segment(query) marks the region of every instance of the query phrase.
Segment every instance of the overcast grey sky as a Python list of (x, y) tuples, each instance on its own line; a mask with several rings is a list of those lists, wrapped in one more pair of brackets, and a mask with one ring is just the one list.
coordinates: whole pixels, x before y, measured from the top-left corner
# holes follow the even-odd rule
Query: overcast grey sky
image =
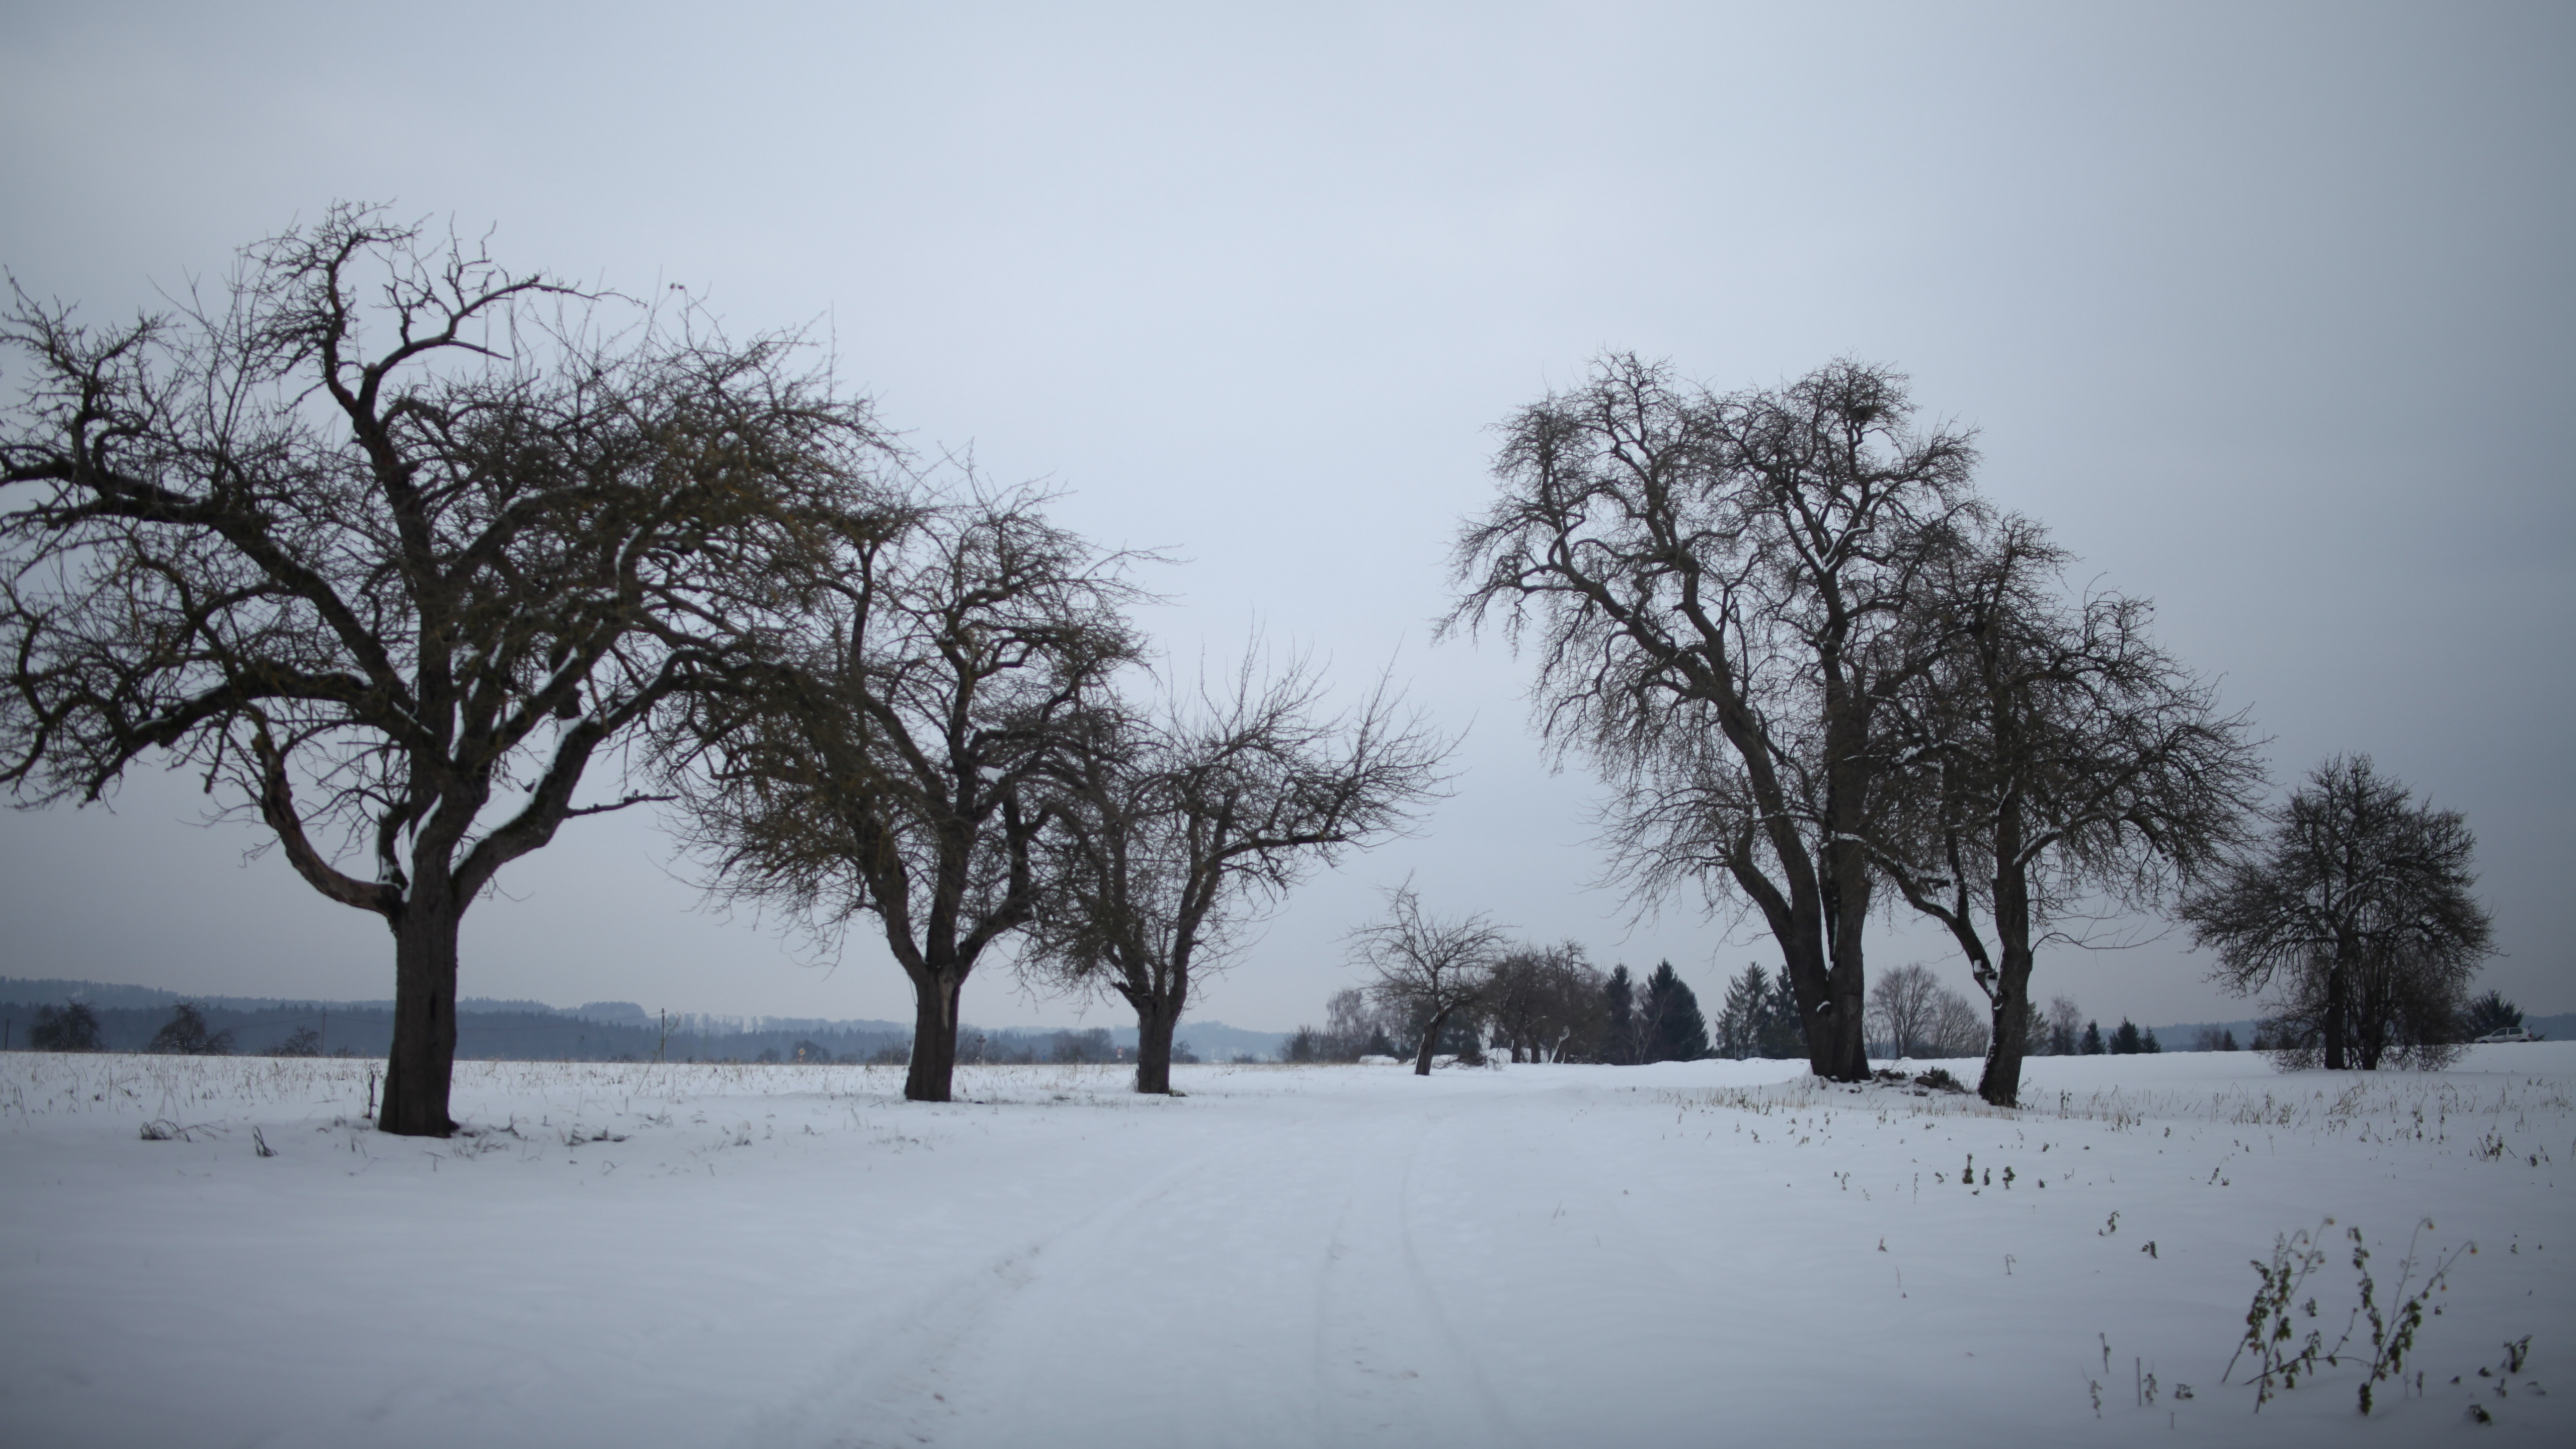
[[(503, 259), (641, 291), (680, 281), (740, 331), (811, 322), (835, 342), (842, 375), (922, 448), (969, 447), (990, 476), (1064, 486), (1063, 518), (1103, 541), (1172, 549), (1149, 626), (1181, 658), (1231, 653), (1254, 627), (1318, 653), (1352, 691), (1391, 659), (1415, 701), (1469, 736), (1455, 793), (1420, 832), (1309, 884), (1195, 1013), (1268, 1029), (1313, 1019), (1346, 978), (1335, 939), (1410, 872), (1435, 909), (1471, 910), (1642, 968), (1668, 956), (1705, 996), (1770, 945), (1680, 905), (1631, 928), (1617, 895), (1592, 890), (1588, 779), (1551, 773), (1526, 730), (1522, 668), (1497, 644), (1431, 643), (1452, 529), (1487, 496), (1491, 425), (1612, 347), (1661, 356), (1719, 389), (1778, 382), (1845, 354), (1907, 370), (1926, 412), (1980, 429), (1989, 495), (2047, 521), (2099, 582), (2157, 599), (2162, 637), (2259, 721), (2278, 780), (2356, 750), (2470, 819), (2506, 957), (2485, 978), (2536, 1011), (2576, 1010), (2569, 972), (2576, 495), (2568, 449), (2576, 224), (2576, 6), (2536, 5), (1060, 6), (38, 5), (0, 6), (0, 257), (27, 289), (124, 315), (335, 197), (379, 200), (493, 238)], [(192, 785), (143, 772), (113, 808), (0, 817), (0, 974), (86, 976), (214, 994), (389, 995), (392, 957), (382, 927), (307, 890), (241, 826), (197, 829)], [(752, 922), (709, 917), (649, 821), (581, 820), (467, 918), (465, 992), (732, 1013), (905, 1017), (908, 988), (864, 937), (828, 972)], [(2243, 1016), (2171, 935), (2128, 951), (2044, 955), (2036, 990), (2149, 1022)], [(1071, 1019), (992, 973), (968, 984), (967, 1016), (990, 1025)], [(1966, 975), (1927, 933), (1891, 921), (1871, 956)]]

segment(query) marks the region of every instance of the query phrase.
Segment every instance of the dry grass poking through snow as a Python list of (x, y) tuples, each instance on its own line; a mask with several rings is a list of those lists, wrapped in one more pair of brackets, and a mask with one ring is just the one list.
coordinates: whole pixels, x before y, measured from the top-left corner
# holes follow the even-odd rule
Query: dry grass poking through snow
[(2551, 1143), (2576, 1114), (2567, 1081), (2538, 1075), (2485, 1077), (2472, 1081), (2401, 1072), (2381, 1074), (2285, 1075), (2272, 1085), (2235, 1084), (2213, 1091), (2121, 1087), (2035, 1093), (2020, 1109), (1996, 1108), (1975, 1096), (1891, 1083), (1855, 1088), (1809, 1077), (1772, 1085), (1658, 1093), (1656, 1100), (1691, 1110), (1747, 1113), (1755, 1116), (1872, 1113), (1882, 1122), (1908, 1117), (2078, 1121), (2105, 1125), (2115, 1132), (2182, 1123), (2264, 1128), (2363, 1142), (2413, 1142), (2439, 1152), (2464, 1152), (2494, 1160), (2523, 1150), (2534, 1167), (2550, 1160)]

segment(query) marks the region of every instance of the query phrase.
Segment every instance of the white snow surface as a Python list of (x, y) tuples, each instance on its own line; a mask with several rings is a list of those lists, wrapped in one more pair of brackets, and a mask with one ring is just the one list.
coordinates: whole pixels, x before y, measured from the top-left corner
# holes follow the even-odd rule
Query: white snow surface
[[(2576, 1443), (2576, 1220), (2557, 1174), (2576, 1164), (2576, 1043), (2479, 1047), (2443, 1074), (2277, 1074), (2255, 1053), (2034, 1060), (2021, 1112), (1893, 1087), (1828, 1087), (1789, 1062), (1447, 1068), (1424, 1080), (1393, 1066), (1179, 1068), (1183, 1098), (1137, 1098), (1114, 1068), (964, 1069), (954, 1104), (905, 1104), (895, 1068), (460, 1063), (456, 1107), (476, 1135), (418, 1142), (365, 1129), (366, 1062), (10, 1054), (0, 1070), (0, 1443), (35, 1445), (1174, 1445), (2239, 1444)], [(2419, 1268), (2464, 1245), (2407, 1367), (2366, 1420), (2355, 1409), (2368, 1348), (2263, 1406), (2229, 1359), (2276, 1236), (2326, 1220), (2327, 1264), (2307, 1284), (2331, 1343), (2357, 1302), (2347, 1229), (2362, 1228), (2385, 1305), (2412, 1241)], [(2506, 1342), (2530, 1335), (2524, 1372), (2498, 1379)]]

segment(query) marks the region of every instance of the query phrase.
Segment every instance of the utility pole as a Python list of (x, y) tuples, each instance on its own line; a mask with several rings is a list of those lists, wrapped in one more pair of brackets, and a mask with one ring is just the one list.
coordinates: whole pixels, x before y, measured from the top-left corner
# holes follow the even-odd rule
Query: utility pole
[(660, 1040), (657, 1046), (656, 1064), (666, 1063), (667, 1057), (668, 1025), (668, 1016), (667, 1009), (663, 1009), (659, 1012), (660, 1022)]

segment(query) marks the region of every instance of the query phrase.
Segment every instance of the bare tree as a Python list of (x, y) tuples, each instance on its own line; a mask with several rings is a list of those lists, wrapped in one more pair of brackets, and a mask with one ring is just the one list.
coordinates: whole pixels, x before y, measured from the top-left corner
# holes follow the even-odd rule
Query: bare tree
[(2243, 718), (2218, 715), (2212, 690), (2152, 643), (2146, 601), (2105, 593), (2070, 599), (2059, 579), (2065, 556), (2032, 521), (2010, 516), (1980, 537), (1927, 557), (1910, 630), (1894, 647), (1921, 660), (1881, 713), (1881, 810), (1861, 824), (1877, 864), (1913, 908), (1941, 922), (1961, 948), (1993, 1017), (1979, 1095), (1997, 1105), (2014, 1105), (2034, 1021), (2029, 986), (2038, 938), (2083, 901), (2105, 898), (2125, 908), (2150, 905), (2219, 857), (2251, 803), (2261, 775)]
[(1113, 990), (1138, 1013), (1137, 1091), (1169, 1093), (1173, 1034), (1196, 980), (1227, 962), (1245, 926), (1278, 903), (1307, 870), (1403, 828), (1418, 805), (1436, 791), (1451, 743), (1401, 709), (1384, 682), (1360, 707), (1335, 717), (1323, 714), (1321, 678), (1301, 660), (1264, 681), (1249, 651), (1224, 694), (1202, 690), (1194, 708), (1167, 701), (1158, 719), (1107, 706), (1088, 716), (1079, 748), (1065, 753), (1043, 859), (1041, 901), (1023, 968), (1060, 984)]
[(1512, 1062), (1570, 1061), (1591, 1052), (1607, 1022), (1603, 975), (1587, 964), (1582, 946), (1570, 940), (1551, 947), (1521, 947), (1502, 956), (1493, 969), (1486, 1012)]
[(1354, 930), (1348, 938), (1352, 960), (1372, 971), (1371, 992), (1384, 1004), (1421, 1022), (1415, 1074), (1428, 1076), (1441, 1030), (1458, 1012), (1475, 1010), (1486, 998), (1493, 966), (1507, 944), (1504, 932), (1482, 915), (1451, 919), (1425, 916), (1417, 895), (1409, 884), (1389, 890), (1387, 919)]
[(1980, 1011), (1965, 995), (1943, 986), (1935, 994), (1925, 1045), (1928, 1055), (1953, 1058), (1985, 1055), (1989, 1049), (1990, 1028), (1989, 1013)]
[(712, 864), (719, 898), (786, 905), (833, 938), (858, 914), (872, 915), (916, 995), (915, 1031), (905, 1091), (911, 1101), (949, 1101), (958, 1045), (960, 991), (988, 949), (1034, 920), (1041, 900), (1035, 857), (1049, 823), (1053, 786), (1092, 728), (1084, 703), (1139, 652), (1124, 610), (1140, 596), (1126, 578), (1127, 556), (1103, 553), (1046, 520), (1040, 495), (988, 492), (971, 485), (955, 497), (915, 497), (896, 527), (846, 539), (843, 559), (770, 663), (730, 693), (701, 692), (661, 739), (666, 772), (686, 800), (687, 841)]
[(2068, 997), (2061, 995), (2051, 998), (2046, 1011), (2046, 1055), (2076, 1055), (2085, 1020), (2079, 1006)]
[(1831, 1079), (1865, 1080), (1863, 938), (1876, 872), (1862, 839), (1878, 805), (1877, 712), (1909, 667), (1878, 643), (1907, 615), (1922, 556), (1980, 508), (1968, 489), (1973, 452), (1962, 433), (1913, 434), (1901, 375), (1839, 361), (1785, 388), (1720, 398), (1676, 384), (1666, 367), (1610, 355), (1579, 390), (1549, 397), (1510, 418), (1495, 469), (1501, 496), (1459, 536), (1452, 559), (1462, 595), (1445, 628), (1476, 628), (1495, 615), (1514, 645), (1536, 647), (1536, 719), (1553, 747), (1587, 755), (1614, 787), (1612, 838), (1621, 872), (1649, 899), (1685, 883), (1756, 909), (1775, 939), (1795, 993), (1814, 1071)]
[(1368, 1054), (1392, 1055), (1392, 1035), (1385, 1023), (1386, 1013), (1363, 988), (1353, 987), (1334, 992), (1328, 1000), (1325, 1027), (1301, 1026), (1286, 1047), (1286, 1060), (1293, 1062), (1353, 1062)]
[(2377, 772), (2367, 756), (2340, 756), (2326, 762), (2272, 814), (2269, 838), (2231, 859), (2209, 884), (2185, 897), (2181, 913), (2194, 929), (2196, 943), (2217, 953), (2213, 978), (2242, 994), (2280, 987), (2269, 1038), (2287, 1052), (2286, 1063), (2377, 1069), (2385, 1056), (2428, 1066), (2441, 1064), (2476, 966), (2493, 951), (2491, 918), (2472, 893), (2474, 840), (2461, 813), (2416, 804), (2404, 785)]
[(827, 375), (796, 371), (794, 338), (762, 337), (743, 345), (501, 266), (479, 249), (347, 205), (249, 249), (223, 293), (99, 332), (20, 292), (0, 337), (27, 365), (0, 439), (0, 482), (19, 496), (0, 522), (0, 650), (11, 672), (0, 706), (0, 775), (24, 800), (95, 802), (146, 755), (198, 772), (229, 813), (256, 813), (297, 873), (328, 899), (383, 917), (395, 938), (395, 1023), (379, 1127), (411, 1136), (448, 1134), (460, 921), (508, 862), (548, 844), (564, 821), (639, 801), (576, 802), (592, 766), (676, 698), (762, 648), (770, 620), (805, 576), (816, 532), (866, 527), (882, 443), (864, 404), (837, 396)]
[(1336, 1045), (1336, 1059), (1355, 1060), (1362, 1055), (1391, 1053), (1391, 1034), (1386, 1026), (1384, 1009), (1371, 1000), (1364, 988), (1352, 987), (1335, 992), (1328, 1000), (1325, 1032)]
[(231, 1055), (233, 1040), (232, 1031), (212, 1031), (197, 1003), (181, 1001), (174, 1006), (170, 1018), (158, 1029), (144, 1050), (156, 1054), (179, 1055)]
[(1869, 1020), (1893, 1057), (1910, 1058), (1922, 1054), (1921, 1049), (1933, 1041), (1939, 997), (1942, 990), (1932, 970), (1919, 963), (1910, 963), (1880, 973), (1872, 985), (1868, 1004)]

